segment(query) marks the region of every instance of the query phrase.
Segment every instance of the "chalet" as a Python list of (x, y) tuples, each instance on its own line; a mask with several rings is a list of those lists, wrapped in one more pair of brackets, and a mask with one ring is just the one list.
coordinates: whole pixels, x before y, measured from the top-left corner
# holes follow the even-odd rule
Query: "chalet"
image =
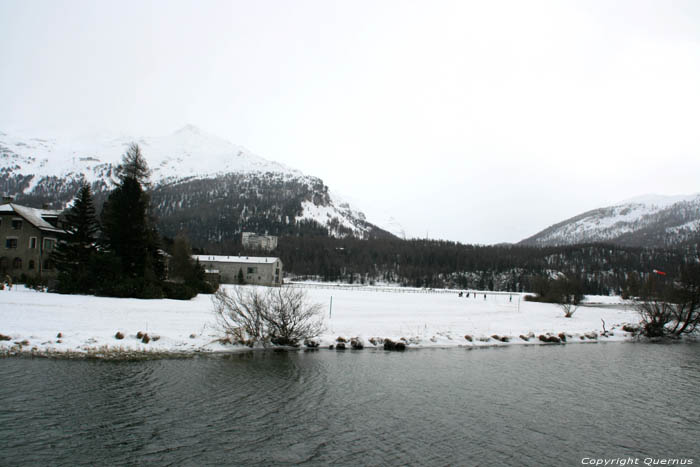
[(0, 272), (3, 276), (8, 275), (17, 277), (23, 274), (30, 276), (49, 277), (55, 277), (56, 273), (49, 256), (57, 244), (59, 234), (63, 231), (57, 227), (61, 211), (31, 208), (13, 203), (11, 197), (4, 197), (0, 206), (0, 261)]
[(279, 258), (273, 257), (223, 256), (201, 255), (194, 255), (193, 259), (198, 260), (205, 270), (210, 272), (217, 271), (220, 283), (239, 283), (239, 277), (242, 276), (244, 283), (257, 285), (274, 286), (282, 285), (283, 266), (282, 262)]

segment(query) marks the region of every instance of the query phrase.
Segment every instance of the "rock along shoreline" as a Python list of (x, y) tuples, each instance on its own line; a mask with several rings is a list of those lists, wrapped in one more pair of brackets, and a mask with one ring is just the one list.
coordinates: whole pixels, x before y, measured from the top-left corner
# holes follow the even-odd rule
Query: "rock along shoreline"
[(220, 356), (249, 352), (270, 351), (274, 352), (285, 351), (297, 352), (318, 351), (341, 352), (396, 352), (435, 349), (458, 349), (465, 350), (503, 348), (515, 346), (558, 346), (574, 344), (619, 343), (656, 343), (697, 342), (697, 336), (691, 336), (680, 339), (649, 339), (623, 331), (593, 332), (582, 335), (563, 334), (563, 336), (553, 334), (523, 335), (515, 337), (494, 335), (477, 337), (465, 336), (462, 342), (446, 345), (426, 345), (406, 339), (393, 340), (382, 338), (371, 338), (369, 342), (340, 338), (345, 341), (337, 341), (319, 340), (310, 345), (303, 345), (296, 347), (286, 346), (250, 347), (242, 345), (218, 345), (214, 348), (201, 347), (184, 350), (172, 349), (127, 348), (117, 345), (103, 345), (95, 347), (62, 348), (29, 346), (13, 342), (11, 346), (5, 345), (0, 348), (0, 358), (29, 358), (79, 360), (124, 361), (135, 361), (165, 359), (185, 359)]

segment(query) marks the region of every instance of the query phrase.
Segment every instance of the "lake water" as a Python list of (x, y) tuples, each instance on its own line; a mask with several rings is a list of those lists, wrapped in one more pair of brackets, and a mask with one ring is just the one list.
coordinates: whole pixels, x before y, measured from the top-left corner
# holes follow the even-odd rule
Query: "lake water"
[(80, 361), (10, 358), (0, 361), (0, 465), (102, 465), (125, 464), (226, 465), (552, 465), (576, 465), (596, 459), (637, 458), (640, 466), (647, 459), (694, 459), (694, 465), (700, 464), (700, 344), (580, 344), (563, 346), (517, 346), (487, 349), (426, 349), (395, 353), (374, 350), (348, 351), (252, 352), (225, 356), (129, 362)]

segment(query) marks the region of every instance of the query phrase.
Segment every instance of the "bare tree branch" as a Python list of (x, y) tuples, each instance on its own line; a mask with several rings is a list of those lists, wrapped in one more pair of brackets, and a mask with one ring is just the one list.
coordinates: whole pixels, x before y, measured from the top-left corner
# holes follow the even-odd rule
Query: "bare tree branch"
[(324, 329), (324, 324), (321, 318), (321, 307), (317, 304), (310, 304), (307, 295), (303, 290), (290, 287), (271, 288), (264, 292), (259, 289), (240, 286), (236, 286), (231, 293), (222, 288), (213, 296), (214, 310), (219, 326), (234, 342), (252, 346), (259, 344), (266, 346), (271, 343), (277, 345), (298, 345), (300, 340), (318, 336)]

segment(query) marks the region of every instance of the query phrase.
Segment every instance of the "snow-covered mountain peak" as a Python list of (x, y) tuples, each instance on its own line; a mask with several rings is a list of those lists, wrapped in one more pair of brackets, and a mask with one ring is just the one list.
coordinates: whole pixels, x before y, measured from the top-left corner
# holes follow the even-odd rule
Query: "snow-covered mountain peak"
[(648, 206), (653, 206), (661, 208), (670, 206), (679, 202), (693, 201), (700, 197), (700, 193), (688, 195), (670, 195), (646, 194), (628, 199), (618, 203), (618, 205), (641, 204)]
[(153, 171), (154, 182), (195, 177), (204, 177), (228, 173), (263, 173), (270, 172), (293, 176), (302, 176), (301, 172), (276, 162), (267, 160), (222, 138), (207, 133), (193, 125), (189, 124), (168, 135), (151, 137), (132, 137), (104, 132), (95, 132), (74, 137), (59, 136), (49, 137), (28, 137), (24, 135), (0, 134), (0, 166), (5, 172), (28, 174), (39, 176), (73, 177), (80, 175), (91, 181), (104, 177), (104, 172), (120, 163), (123, 154), (132, 142), (139, 144), (146, 160)]
[[(0, 189), (22, 201), (26, 200), (35, 204), (48, 202), (57, 207), (65, 206), (74, 196), (82, 180), (90, 182), (95, 192), (104, 194), (111, 189), (115, 169), (131, 143), (137, 143), (152, 173), (156, 211), (162, 219), (162, 226), (172, 229), (171, 235), (176, 235), (181, 225), (167, 227), (168, 216), (176, 212), (186, 212), (200, 220), (191, 228), (201, 232), (201, 242), (229, 239), (244, 227), (265, 231), (271, 229), (277, 233), (305, 231), (319, 233), (318, 226), (335, 237), (354, 236), (358, 238), (387, 234), (367, 221), (364, 214), (334, 195), (320, 179), (256, 155), (243, 147), (206, 132), (190, 123), (166, 136), (143, 137), (104, 132), (89, 132), (76, 136), (61, 134), (37, 137), (35, 133), (4, 130), (0, 135)], [(229, 219), (225, 228), (221, 226), (222, 219)], [(202, 221), (203, 211), (207, 211), (207, 220)]]
[(189, 124), (186, 124), (182, 127), (174, 132), (176, 134), (197, 134), (201, 133), (201, 130), (196, 126), (192, 124), (188, 123)]
[(607, 242), (635, 246), (672, 246), (690, 241), (700, 234), (700, 194), (670, 196), (649, 194), (632, 198), (612, 206), (591, 210), (554, 225), (519, 243), (543, 246), (599, 242)]

